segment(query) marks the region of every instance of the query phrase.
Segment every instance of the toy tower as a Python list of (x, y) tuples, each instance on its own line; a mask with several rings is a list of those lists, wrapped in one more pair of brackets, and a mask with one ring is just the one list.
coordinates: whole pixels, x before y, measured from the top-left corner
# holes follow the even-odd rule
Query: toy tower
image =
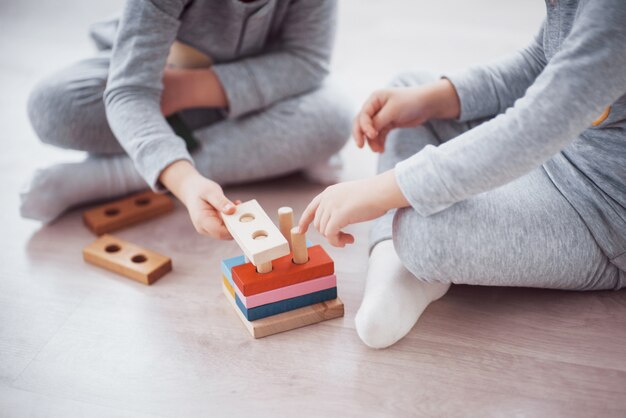
[(244, 253), (240, 256), (222, 260), (223, 290), (238, 315), (255, 339), (343, 316), (344, 312), (343, 304), (337, 296), (337, 285), (333, 261), (320, 245), (313, 246), (293, 226), (293, 211), (289, 208), (282, 208), (278, 211), (280, 230), (273, 223), (255, 199), (237, 206), (236, 212), (231, 215), (223, 215), (224, 223)]

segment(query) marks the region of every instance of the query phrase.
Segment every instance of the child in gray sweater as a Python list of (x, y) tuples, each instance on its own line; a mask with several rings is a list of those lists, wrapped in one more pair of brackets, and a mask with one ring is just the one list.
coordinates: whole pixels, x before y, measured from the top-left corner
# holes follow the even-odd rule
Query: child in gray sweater
[[(79, 62), (48, 77), (35, 88), (29, 100), (28, 111), (33, 126), (42, 142), (65, 148), (87, 151), (90, 155), (84, 162), (58, 165), (37, 172), (22, 195), (21, 214), (27, 217), (49, 222), (70, 206), (92, 200), (110, 198), (150, 186), (156, 190), (168, 189), (184, 203), (197, 230), (214, 237), (227, 238), (228, 234), (218, 213), (234, 210), (233, 204), (223, 193), (221, 185), (268, 178), (303, 169), (313, 176), (326, 173), (325, 164), (346, 143), (350, 129), (349, 108), (333, 88), (323, 82), (328, 72), (336, 24), (336, 2), (332, 0), (247, 0), (128, 0), (121, 19), (98, 24), (91, 33), (100, 51), (95, 57)], [(192, 154), (188, 151), (192, 144), (197, 148)]]
[(313, 200), (299, 223), (304, 231), (311, 222), (334, 245), (343, 246), (355, 239), (341, 229), (353, 223), (379, 218), (372, 232), (372, 249), (364, 299), (355, 319), (358, 333), (366, 344), (379, 348), (391, 345), (408, 333), (429, 303), (444, 295), (451, 283), (505, 286), (528, 286), (578, 290), (619, 289), (626, 285), (626, 3), (621, 0), (548, 0), (547, 18), (530, 46), (497, 62), (440, 78), (420, 73), (399, 75), (392, 87), (375, 92), (366, 102), (354, 121), (353, 134), (359, 147), (367, 143), (373, 151), (381, 153), (378, 177), (331, 186)]

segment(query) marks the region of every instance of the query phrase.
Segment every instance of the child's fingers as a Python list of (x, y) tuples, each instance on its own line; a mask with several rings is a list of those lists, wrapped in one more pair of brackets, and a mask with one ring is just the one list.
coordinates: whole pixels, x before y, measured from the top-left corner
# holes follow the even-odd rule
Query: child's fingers
[(348, 244), (352, 244), (356, 241), (355, 240), (354, 236), (350, 234), (342, 232), (339, 233), (339, 238), (340, 246), (343, 247)]
[(387, 127), (380, 132), (378, 138), (378, 145), (380, 149), (381, 154), (385, 151), (385, 144), (387, 139), (387, 135), (388, 135), (392, 128), (391, 127)]
[(373, 152), (380, 152), (379, 140), (378, 137), (374, 138), (371, 138), (367, 137), (368, 144), (370, 148)]
[(329, 210), (324, 210), (322, 216), (321, 214), (320, 221), (319, 230), (321, 234), (325, 236), (326, 227), (331, 217), (331, 211)]
[(369, 115), (365, 109), (358, 116), (360, 128), (365, 134), (369, 138), (375, 138), (378, 133), (374, 128), (370, 114)]
[(213, 238), (225, 240), (226, 239), (233, 239), (230, 233), (227, 229), (217, 218), (213, 218), (209, 217), (209, 218), (202, 220), (200, 224), (201, 225), (200, 230), (201, 234), (207, 235)]
[(353, 236), (349, 234), (340, 231), (336, 234), (330, 235), (327, 238), (328, 241), (332, 246), (344, 248), (346, 244), (351, 244), (355, 241)]
[(381, 108), (379, 112), (372, 116), (372, 120), (373, 128), (379, 132), (386, 130), (392, 129), (395, 121), (395, 112), (391, 105), (388, 105)]
[(323, 216), (324, 212), (324, 208), (322, 207), (318, 207), (314, 218), (313, 223), (314, 226), (317, 231), (321, 232), (320, 227), (321, 217)]
[(358, 148), (362, 148), (364, 146), (365, 140), (362, 132), (360, 128), (358, 120), (359, 120), (359, 116), (357, 115), (353, 121), (352, 134), (355, 140), (356, 144)]
[(235, 204), (231, 201), (222, 193), (221, 189), (217, 190), (214, 190), (207, 194), (205, 196), (206, 201), (212, 206), (219, 212), (226, 214), (231, 214), (236, 211)]
[(315, 197), (309, 204), (304, 211), (301, 217), (298, 225), (300, 233), (305, 233), (308, 229), (308, 227), (314, 219), (321, 200), (321, 194)]

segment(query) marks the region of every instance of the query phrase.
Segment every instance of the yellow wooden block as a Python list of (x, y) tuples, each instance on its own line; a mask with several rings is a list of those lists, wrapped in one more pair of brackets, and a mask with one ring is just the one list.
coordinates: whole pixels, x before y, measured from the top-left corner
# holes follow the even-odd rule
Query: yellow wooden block
[(222, 275), (222, 280), (224, 285), (232, 297), (235, 298), (235, 292), (233, 288), (228, 281), (226, 277)]

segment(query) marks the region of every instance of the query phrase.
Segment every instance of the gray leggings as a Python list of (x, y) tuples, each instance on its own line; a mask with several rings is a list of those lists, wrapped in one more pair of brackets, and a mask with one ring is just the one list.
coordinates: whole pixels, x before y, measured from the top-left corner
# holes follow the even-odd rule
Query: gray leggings
[[(327, 159), (343, 147), (350, 134), (351, 108), (332, 86), (328, 84), (321, 89), (276, 103), (265, 109), (237, 119), (224, 119), (219, 111), (209, 109), (185, 111), (181, 116), (200, 143), (200, 147), (193, 153), (194, 163), (202, 174), (223, 185), (273, 177), (295, 171)], [(28, 104), (28, 112), (32, 125), (42, 142), (65, 148), (86, 151), (92, 154), (115, 155), (125, 153), (108, 125), (105, 113), (103, 95), (108, 75), (110, 51), (103, 51), (98, 56), (81, 61), (50, 76), (38, 84), (31, 94)]]
[[(393, 238), (395, 248), (406, 267), (416, 276), (424, 281), (476, 285), (535, 287), (580, 290), (618, 289), (626, 284), (626, 273), (612, 264), (596, 243), (583, 221), (550, 180), (542, 167), (504, 186), (456, 204), (441, 212), (424, 218), (410, 208), (390, 212), (376, 222), (371, 233), (372, 246), (383, 240)], [(393, 168), (396, 163), (411, 156), (428, 144), (437, 145), (451, 139), (483, 122), (432, 121), (420, 127), (396, 130), (391, 133), (386, 144), (386, 149), (379, 159), (379, 172)], [(394, 84), (400, 86), (418, 85), (434, 80), (432, 75), (413, 73), (399, 76)]]

